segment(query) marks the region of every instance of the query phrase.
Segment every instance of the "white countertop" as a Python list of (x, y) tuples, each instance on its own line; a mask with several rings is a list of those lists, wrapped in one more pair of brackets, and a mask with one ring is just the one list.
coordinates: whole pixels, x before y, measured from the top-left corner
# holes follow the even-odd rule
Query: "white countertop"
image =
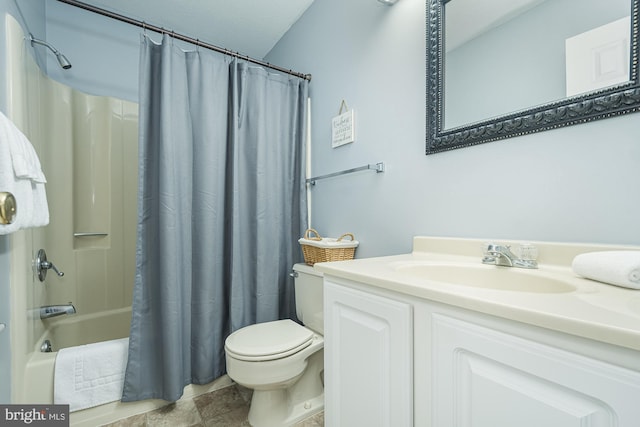
[[(627, 249), (640, 250), (640, 247), (630, 247), (532, 242), (539, 250), (539, 268), (526, 273), (561, 280), (575, 287), (576, 291), (559, 293), (527, 292), (483, 288), (439, 282), (399, 272), (396, 268), (407, 263), (445, 263), (455, 265), (481, 265), (482, 252), (481, 247), (483, 240), (415, 237), (413, 253), (399, 255), (315, 264), (314, 268), (326, 275), (347, 279), (406, 295), (459, 307), (624, 347), (640, 350), (640, 290), (632, 290), (581, 278), (574, 274), (570, 266), (574, 256), (580, 253), (604, 250)], [(487, 265), (480, 268), (492, 268), (522, 270), (517, 268)], [(499, 241), (499, 243), (511, 243), (517, 246), (518, 242)]]

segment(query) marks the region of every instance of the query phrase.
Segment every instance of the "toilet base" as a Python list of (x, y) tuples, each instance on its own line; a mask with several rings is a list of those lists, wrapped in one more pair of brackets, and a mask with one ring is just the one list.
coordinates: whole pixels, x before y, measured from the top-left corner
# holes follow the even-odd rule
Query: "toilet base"
[(282, 427), (291, 426), (298, 422), (310, 417), (324, 409), (324, 390), (322, 378), (324, 365), (323, 360), (324, 352), (321, 350), (309, 357), (307, 368), (299, 380), (289, 387), (269, 390), (254, 390), (248, 417), (249, 424), (254, 427)]
[(248, 418), (249, 423), (253, 427), (282, 427), (291, 426), (324, 410), (324, 394), (315, 397), (290, 407), (287, 403), (286, 390), (275, 390), (273, 391), (254, 391)]

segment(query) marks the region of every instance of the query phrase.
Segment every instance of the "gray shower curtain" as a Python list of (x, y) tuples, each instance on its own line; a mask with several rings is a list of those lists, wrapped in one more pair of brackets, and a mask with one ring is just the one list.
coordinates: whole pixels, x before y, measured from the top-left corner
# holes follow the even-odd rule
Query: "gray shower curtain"
[(136, 272), (128, 359), (122, 401), (132, 401), (153, 398), (176, 401), (187, 384), (206, 384), (225, 373), (224, 339), (233, 331), (248, 324), (295, 316), (293, 284), (289, 274), (292, 265), (302, 259), (297, 240), (306, 229), (305, 154), (307, 80), (274, 73), (239, 60), (204, 49), (184, 52), (166, 34), (159, 45), (143, 35), (140, 58), (140, 156)]

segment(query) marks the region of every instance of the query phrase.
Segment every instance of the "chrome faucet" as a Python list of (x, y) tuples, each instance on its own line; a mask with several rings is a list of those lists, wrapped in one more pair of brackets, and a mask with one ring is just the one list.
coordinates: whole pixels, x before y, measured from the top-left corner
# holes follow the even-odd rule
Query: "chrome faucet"
[(65, 314), (76, 314), (76, 309), (71, 302), (66, 305), (56, 305), (42, 306), (40, 309), (40, 319), (47, 319), (53, 317), (59, 316)]
[[(482, 260), (483, 264), (488, 264), (502, 266), (524, 268), (533, 269), (537, 268), (537, 263), (535, 259), (524, 259), (517, 256), (512, 252), (510, 246), (490, 243), (485, 246), (484, 251), (485, 254)], [(531, 247), (528, 248), (530, 251)]]

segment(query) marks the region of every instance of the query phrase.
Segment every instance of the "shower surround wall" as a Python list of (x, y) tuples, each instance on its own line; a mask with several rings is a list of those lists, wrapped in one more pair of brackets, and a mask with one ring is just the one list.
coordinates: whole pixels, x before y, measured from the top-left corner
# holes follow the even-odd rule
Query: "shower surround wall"
[[(73, 301), (79, 315), (130, 306), (134, 279), (137, 190), (137, 104), (111, 98), (89, 96), (49, 80), (50, 103), (48, 128), (56, 137), (55, 146), (48, 145), (46, 151), (46, 166), (49, 179), (48, 188), (52, 188), (55, 196), (50, 198), (51, 224), (46, 229), (46, 240), (51, 260), (66, 272), (62, 279), (52, 274), (51, 286), (59, 288), (55, 293), (57, 302)], [(73, 189), (62, 192), (58, 189)]]
[[(38, 351), (40, 338), (50, 324), (63, 320), (64, 316), (42, 321), (37, 314), (40, 305), (73, 303), (79, 315), (102, 312), (130, 306), (135, 268), (135, 251), (137, 188), (137, 104), (110, 98), (88, 96), (45, 77), (30, 56), (31, 47), (26, 45), (22, 29), (12, 16), (6, 14), (7, 88), (7, 114), (30, 139), (39, 156), (48, 181), (46, 187), (50, 213), (50, 224), (45, 227), (20, 231), (10, 236), (11, 331), (12, 383), (12, 403), (29, 402), (29, 392), (18, 379), (23, 378), (26, 364), (32, 353)], [(32, 271), (33, 258), (40, 247), (46, 249), (48, 257), (66, 275), (59, 277), (51, 270), (42, 284)], [(108, 235), (93, 237), (74, 237), (74, 233), (104, 233)]]

